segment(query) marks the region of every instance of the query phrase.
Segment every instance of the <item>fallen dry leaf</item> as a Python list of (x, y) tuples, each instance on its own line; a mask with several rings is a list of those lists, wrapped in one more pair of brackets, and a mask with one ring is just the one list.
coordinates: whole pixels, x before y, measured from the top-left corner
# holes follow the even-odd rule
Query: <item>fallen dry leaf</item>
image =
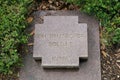
[(101, 43), (101, 50), (105, 50), (106, 48), (105, 44), (103, 43)]
[(120, 67), (120, 66), (117, 62), (116, 64), (118, 67), (119, 69)]
[(106, 57), (107, 57), (107, 53), (104, 51), (102, 51), (103, 56)]
[(28, 46), (33, 46), (33, 43), (28, 43)]
[(34, 29), (30, 34), (31, 36), (34, 35), (35, 31)]
[(120, 63), (120, 60), (115, 61), (119, 63)]
[(28, 19), (27, 17), (27, 22), (29, 23), (33, 21), (33, 17), (29, 17)]
[(119, 58), (120, 57), (120, 53), (115, 54), (116, 57)]
[(118, 48), (117, 53), (120, 53), (120, 49), (119, 50)]

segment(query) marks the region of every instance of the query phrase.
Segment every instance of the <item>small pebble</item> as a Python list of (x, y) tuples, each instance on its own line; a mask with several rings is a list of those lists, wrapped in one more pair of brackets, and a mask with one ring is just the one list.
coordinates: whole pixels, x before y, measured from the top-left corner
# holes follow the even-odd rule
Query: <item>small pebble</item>
[(51, 4), (54, 2), (51, 0), (47, 1)]
[(55, 6), (59, 6), (59, 3), (58, 2), (54, 3), (57, 5)]
[(104, 80), (107, 80), (107, 78), (104, 78)]
[(42, 9), (46, 9), (46, 6), (43, 6)]
[(74, 8), (75, 7), (71, 4), (69, 7), (70, 10), (73, 10)]
[(56, 10), (56, 7), (51, 5), (48, 7), (52, 10)]
[(117, 75), (117, 78), (120, 78), (120, 75)]

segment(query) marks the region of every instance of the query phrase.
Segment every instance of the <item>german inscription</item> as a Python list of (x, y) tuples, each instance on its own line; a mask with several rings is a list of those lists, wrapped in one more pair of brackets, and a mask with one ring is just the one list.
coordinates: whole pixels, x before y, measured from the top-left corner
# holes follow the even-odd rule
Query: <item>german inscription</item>
[[(47, 38), (52, 39), (60, 38), (58, 39), (62, 38), (60, 39), (70, 39), (77, 38), (75, 39), (85, 37), (85, 35), (83, 34), (78, 33), (74, 33), (70, 34), (66, 33), (62, 34), (64, 33), (58, 34), (52, 34), (54, 33), (50, 34), (44, 34), (40, 33), (42, 34), (36, 34), (36, 36), (42, 40)], [(48, 46), (52, 46), (50, 47), (55, 46), (60, 46), (64, 47), (65, 46), (70, 46), (68, 47), (72, 46), (73, 43), (69, 41), (55, 41), (57, 40), (51, 42), (49, 41), (47, 42)]]

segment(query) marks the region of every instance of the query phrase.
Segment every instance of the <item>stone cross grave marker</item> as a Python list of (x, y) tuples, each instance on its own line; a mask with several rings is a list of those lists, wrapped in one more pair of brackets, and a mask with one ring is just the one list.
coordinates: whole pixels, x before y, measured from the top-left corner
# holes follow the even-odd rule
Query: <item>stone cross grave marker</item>
[(44, 19), (44, 23), (42, 24), (36, 24), (35, 27), (34, 45), (34, 47), (33, 58), (37, 60), (41, 59), (42, 61), (41, 66), (43, 66), (45, 68), (70, 68), (79, 67), (79, 60), (80, 58), (87, 59), (88, 57), (88, 47), (87, 30), (87, 24), (83, 23), (78, 24), (78, 16), (45, 16)]

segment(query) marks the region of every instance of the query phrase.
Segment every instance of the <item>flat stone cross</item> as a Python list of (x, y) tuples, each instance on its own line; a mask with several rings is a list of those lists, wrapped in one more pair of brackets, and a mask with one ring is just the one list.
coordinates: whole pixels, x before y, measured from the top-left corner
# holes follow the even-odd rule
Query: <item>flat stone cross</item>
[(88, 57), (88, 47), (87, 30), (87, 24), (83, 23), (78, 24), (78, 16), (45, 16), (44, 19), (44, 23), (42, 24), (37, 24), (36, 23), (35, 28), (34, 45), (33, 58), (37, 60), (41, 59), (42, 61), (41, 66), (43, 66), (45, 68), (68, 68), (79, 67), (79, 60), (80, 58), (85, 59), (89, 58)]

